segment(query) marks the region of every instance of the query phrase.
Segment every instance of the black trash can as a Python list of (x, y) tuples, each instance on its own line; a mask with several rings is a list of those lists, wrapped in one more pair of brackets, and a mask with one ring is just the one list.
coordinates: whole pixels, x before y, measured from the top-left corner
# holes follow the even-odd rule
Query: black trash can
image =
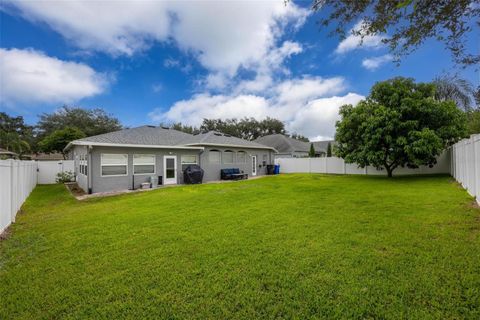
[(266, 169), (268, 175), (273, 175), (274, 173), (274, 165), (268, 165), (267, 164)]

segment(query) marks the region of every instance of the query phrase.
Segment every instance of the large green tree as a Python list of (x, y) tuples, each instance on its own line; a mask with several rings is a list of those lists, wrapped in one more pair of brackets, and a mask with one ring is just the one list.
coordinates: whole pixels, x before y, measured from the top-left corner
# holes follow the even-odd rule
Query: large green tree
[(392, 177), (394, 169), (401, 167), (417, 168), (421, 165), (433, 166), (436, 162), (436, 157), (447, 147), (458, 141), (466, 135), (465, 114), (457, 108), (453, 101), (440, 101), (435, 99), (435, 84), (415, 83), (412, 79), (402, 78), (395, 78), (382, 82), (376, 83), (372, 88), (370, 94), (366, 99), (359, 102), (357, 106), (347, 105), (342, 106), (340, 110), (341, 120), (336, 123), (336, 155), (344, 158), (347, 163), (357, 163), (360, 167), (371, 166), (386, 169), (388, 176)]
[(331, 34), (336, 34), (344, 38), (350, 30), (352, 24), (363, 21), (362, 25), (352, 33), (363, 39), (367, 36), (382, 34), (388, 34), (382, 40), (390, 49), (391, 53), (395, 55), (397, 59), (414, 51), (429, 39), (434, 39), (444, 44), (445, 48), (451, 52), (454, 61), (462, 65), (478, 65), (480, 61), (480, 55), (474, 42), (478, 40), (478, 35), (474, 29), (479, 24), (480, 8), (478, 0), (431, 0), (427, 1), (413, 0), (313, 0), (313, 11), (321, 11), (320, 25), (326, 26), (335, 25)]
[(102, 134), (122, 129), (122, 125), (118, 119), (107, 113), (101, 108), (92, 109), (74, 108), (65, 106), (51, 114), (45, 113), (41, 115), (37, 125), (40, 139), (42, 139), (55, 131), (70, 127), (79, 129), (87, 136)]
[(71, 127), (67, 127), (55, 131), (40, 141), (39, 145), (42, 151), (46, 153), (50, 153), (55, 152), (61, 153), (66, 159), (66, 154), (64, 151), (64, 149), (67, 145), (71, 141), (85, 137), (85, 135), (82, 131), (77, 128)]

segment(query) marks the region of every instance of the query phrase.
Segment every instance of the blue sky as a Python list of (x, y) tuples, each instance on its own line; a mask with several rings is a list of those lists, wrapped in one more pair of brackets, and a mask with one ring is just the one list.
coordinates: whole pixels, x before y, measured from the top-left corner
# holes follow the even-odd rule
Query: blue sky
[[(358, 39), (352, 36), (343, 41), (327, 35), (330, 29), (321, 29), (316, 23), (320, 16), (307, 10), (310, 2), (283, 4), (283, 0), (259, 2), (190, 2), (188, 6), (178, 2), (75, 2), (2, 2), (0, 13), (0, 58), (1, 74), (0, 109), (10, 114), (24, 116), (27, 122), (34, 123), (41, 112), (51, 112), (64, 104), (88, 108), (101, 107), (119, 118), (125, 126), (178, 122), (197, 125), (205, 118), (225, 118), (251, 116), (259, 119), (269, 116), (284, 120), (290, 132), (297, 132), (314, 139), (332, 138), (339, 106), (346, 103), (356, 103), (366, 95), (373, 83), (396, 76), (412, 77), (419, 81), (428, 81), (443, 72), (456, 72), (478, 86), (480, 78), (474, 68), (460, 69), (452, 63), (450, 53), (439, 43), (431, 40), (410, 56), (404, 58), (399, 67), (392, 62), (387, 50), (380, 42), (382, 35), (367, 38), (362, 46), (358, 46)], [(478, 38), (478, 28), (470, 36)], [(473, 47), (477, 41), (469, 41)]]

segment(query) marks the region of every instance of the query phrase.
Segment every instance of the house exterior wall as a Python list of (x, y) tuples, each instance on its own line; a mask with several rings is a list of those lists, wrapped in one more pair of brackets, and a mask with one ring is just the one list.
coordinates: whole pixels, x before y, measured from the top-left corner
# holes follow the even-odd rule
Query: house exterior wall
[[(91, 176), (92, 182), (92, 193), (131, 189), (133, 184), (135, 189), (140, 188), (142, 182), (150, 182), (150, 176), (164, 177), (164, 156), (169, 155), (173, 155), (177, 156), (177, 184), (183, 183), (183, 174), (181, 166), (181, 155), (197, 155), (197, 160), (199, 157), (200, 150), (176, 149), (137, 148), (121, 147), (93, 147), (91, 152), (92, 166)], [(121, 176), (101, 176), (101, 153), (123, 154), (127, 154), (128, 158), (127, 175)], [(133, 154), (151, 154), (155, 155), (155, 174), (137, 174), (133, 177)]]
[[(133, 184), (135, 189), (140, 188), (142, 182), (150, 182), (150, 176), (164, 177), (164, 156), (169, 155), (173, 155), (177, 156), (177, 184), (183, 184), (183, 174), (181, 160), (181, 155), (196, 155), (198, 163), (204, 171), (204, 182), (220, 180), (220, 170), (224, 168), (238, 168), (246, 173), (251, 177), (253, 169), (252, 166), (252, 156), (257, 155), (257, 176), (266, 175), (266, 164), (273, 164), (274, 158), (273, 150), (265, 149), (235, 148), (221, 147), (205, 147), (205, 150), (175, 149), (142, 148), (122, 147), (101, 147), (95, 146), (89, 150), (86, 146), (75, 146), (73, 150), (73, 157), (75, 161), (75, 171), (78, 185), (87, 193), (89, 186), (87, 176), (80, 173), (79, 163), (80, 155), (87, 155), (88, 163), (88, 171), (90, 179), (90, 184), (93, 193), (125, 190), (131, 189)], [(127, 174), (120, 176), (102, 176), (101, 171), (101, 154), (128, 154)], [(155, 174), (137, 174), (133, 177), (133, 154), (151, 154), (155, 155)], [(210, 163), (208, 158), (210, 150), (217, 150), (221, 152), (221, 163)], [(230, 150), (234, 152), (234, 159), (233, 163), (224, 163), (224, 157), (223, 155), (226, 150)], [(238, 163), (236, 155), (240, 151), (246, 152), (246, 159), (245, 163)], [(265, 158), (265, 166), (263, 162)]]
[[(204, 181), (216, 181), (221, 179), (220, 170), (228, 168), (238, 168), (252, 177), (253, 168), (252, 165), (252, 156), (257, 155), (257, 176), (264, 175), (266, 174), (266, 165), (273, 164), (274, 160), (273, 152), (269, 149), (234, 148), (225, 147), (207, 146), (200, 156), (200, 165), (204, 171)], [(217, 150), (221, 152), (221, 163), (213, 163), (209, 162), (209, 153), (213, 150)], [(228, 150), (234, 151), (234, 159), (233, 163), (224, 163), (224, 153)], [(237, 160), (237, 152), (242, 151), (246, 152), (245, 162), (240, 164)], [(266, 161), (265, 166), (263, 164), (264, 156)]]

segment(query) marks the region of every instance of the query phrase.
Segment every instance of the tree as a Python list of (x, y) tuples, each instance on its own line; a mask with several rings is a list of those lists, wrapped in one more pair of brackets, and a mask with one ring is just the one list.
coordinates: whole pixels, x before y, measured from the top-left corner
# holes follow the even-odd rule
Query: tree
[(433, 82), (436, 87), (435, 94), (435, 98), (440, 101), (451, 100), (455, 102), (458, 107), (465, 111), (470, 110), (474, 101), (475, 95), (475, 90), (472, 84), (466, 80), (458, 77), (457, 75), (441, 75), (443, 76), (436, 77)]
[(315, 157), (315, 150), (313, 144), (313, 143), (310, 144), (309, 157), (313, 157), (311, 158)]
[(301, 141), (305, 142), (309, 142), (309, 139), (306, 137), (300, 134), (296, 133), (292, 133), (290, 136), (291, 138)]
[(85, 135), (82, 131), (77, 128), (71, 127), (67, 127), (60, 130), (55, 131), (46, 137), (41, 141), (40, 141), (39, 145), (42, 151), (47, 153), (58, 152), (62, 154), (66, 160), (66, 154), (64, 150), (68, 143), (74, 140), (83, 138)]
[(20, 156), (25, 153), (30, 151), (35, 144), (35, 139), (33, 131), (33, 127), (25, 124), (22, 116), (12, 117), (4, 112), (0, 112), (0, 147), (10, 151), (13, 151), (19, 154)]
[(286, 133), (285, 126), (283, 122), (279, 120), (267, 117), (266, 119), (259, 121), (253, 118), (244, 118), (239, 120), (234, 118), (225, 120), (219, 119), (203, 119), (203, 122), (199, 128), (200, 132), (216, 131), (236, 137), (248, 140), (254, 140), (262, 136), (279, 133), (284, 134)]
[(453, 101), (439, 101), (434, 98), (435, 90), (435, 84), (415, 83), (412, 79), (400, 78), (395, 78), (382, 82), (376, 83), (372, 88), (369, 96), (355, 107), (351, 105), (345, 105), (341, 107), (340, 112), (341, 120), (336, 123), (336, 155), (344, 158), (347, 163), (357, 163), (361, 168), (370, 165), (380, 168), (385, 168), (389, 177), (393, 176), (393, 171), (398, 167), (416, 168), (422, 165), (433, 166), (436, 162), (436, 157), (447, 147), (455, 143), (466, 135), (465, 114), (457, 108)]
[(467, 112), (467, 131), (469, 135), (474, 134), (480, 134), (480, 109), (475, 109), (477, 110), (472, 110)]
[(108, 114), (101, 108), (91, 109), (73, 108), (65, 106), (59, 110), (51, 114), (45, 113), (41, 115), (37, 126), (39, 130), (39, 138), (42, 139), (55, 131), (70, 127), (79, 129), (87, 136), (91, 136), (116, 131), (123, 128), (118, 119)]
[[(185, 125), (180, 122), (176, 123), (175, 123), (169, 126), (168, 127), (172, 129), (190, 134), (196, 134), (200, 133), (200, 129), (194, 126)], [(163, 126), (162, 123), (161, 126)]]
[(325, 156), (329, 157), (332, 157), (332, 147), (330, 142), (328, 142), (327, 147), (327, 155)]
[(383, 38), (382, 42), (387, 45), (398, 61), (404, 56), (414, 51), (430, 38), (440, 41), (450, 51), (455, 62), (465, 66), (476, 65), (480, 62), (480, 54), (467, 53), (467, 48), (475, 48), (475, 45), (468, 45), (468, 41), (475, 41), (476, 37), (472, 26), (476, 24), (480, 15), (480, 7), (477, 0), (456, 0), (452, 1), (436, 0), (429, 1), (407, 0), (382, 0), (378, 1), (370, 0), (353, 1), (349, 0), (313, 0), (313, 10), (325, 12), (325, 17), (320, 19), (320, 25), (328, 26), (335, 22), (335, 27), (331, 34), (336, 34), (345, 39), (351, 24), (361, 21), (361, 25), (351, 33), (363, 39), (368, 36), (382, 34), (388, 32), (388, 36)]
[(0, 146), (8, 151), (12, 151), (18, 154), (20, 157), (27, 152), (31, 150), (30, 146), (27, 141), (23, 140), (19, 134), (15, 132), (8, 132), (1, 130), (0, 131)]

